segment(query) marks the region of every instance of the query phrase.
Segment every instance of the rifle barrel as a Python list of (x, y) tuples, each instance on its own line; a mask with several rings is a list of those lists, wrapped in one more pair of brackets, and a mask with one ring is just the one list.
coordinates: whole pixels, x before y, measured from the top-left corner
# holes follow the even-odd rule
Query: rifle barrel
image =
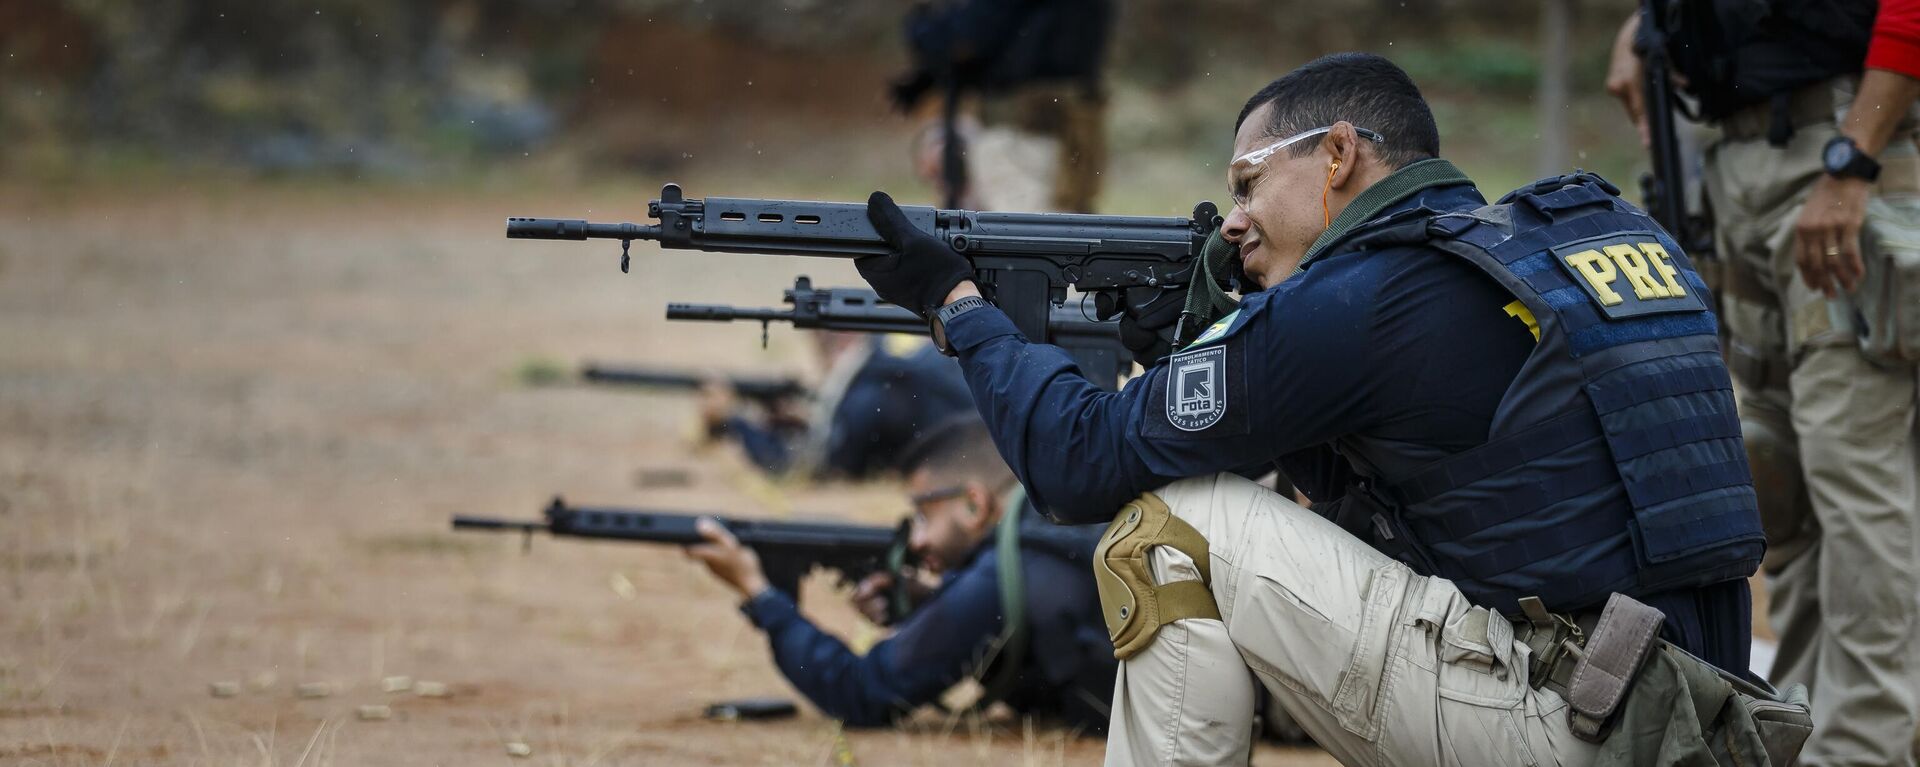
[(456, 515), (452, 519), (452, 529), (506, 530), (539, 531), (548, 529), (547, 523), (538, 521), (510, 520), (494, 518)]
[[(698, 389), (709, 380), (708, 376), (699, 373), (643, 367), (617, 367), (588, 362), (582, 365), (579, 374), (581, 380), (591, 383), (690, 390)], [(750, 399), (767, 401), (807, 396), (807, 388), (798, 380), (790, 377), (730, 375), (723, 378), (740, 395)]]
[(669, 303), (666, 312), (666, 319), (673, 320), (727, 322), (739, 320), (769, 322), (790, 322), (794, 320), (794, 311), (768, 308), (750, 308), (713, 304)]
[(593, 223), (579, 219), (565, 219), (513, 217), (507, 219), (506, 237), (513, 239), (570, 240), (578, 241), (593, 238), (629, 240), (658, 240), (661, 232), (659, 225), (649, 225)]

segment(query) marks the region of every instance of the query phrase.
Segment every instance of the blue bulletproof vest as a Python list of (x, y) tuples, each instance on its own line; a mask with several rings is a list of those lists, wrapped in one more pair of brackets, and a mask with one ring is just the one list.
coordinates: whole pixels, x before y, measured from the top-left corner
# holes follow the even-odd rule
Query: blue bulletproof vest
[(1473, 602), (1517, 616), (1519, 597), (1538, 596), (1550, 610), (1570, 612), (1599, 607), (1612, 592), (1645, 595), (1748, 577), (1766, 549), (1728, 373), (1721, 357), (1707, 288), (1673, 239), (1600, 177), (1585, 173), (1540, 181), (1473, 212), (1422, 216), (1385, 224), (1403, 239), (1441, 250), (1480, 268), (1514, 295), (1537, 322), (1538, 343), (1497, 407), (1487, 443), (1397, 476), (1381, 476), (1365, 456), (1395, 449), (1389, 442), (1347, 437), (1339, 446), (1372, 481), (1372, 543), (1419, 570), (1453, 580)]

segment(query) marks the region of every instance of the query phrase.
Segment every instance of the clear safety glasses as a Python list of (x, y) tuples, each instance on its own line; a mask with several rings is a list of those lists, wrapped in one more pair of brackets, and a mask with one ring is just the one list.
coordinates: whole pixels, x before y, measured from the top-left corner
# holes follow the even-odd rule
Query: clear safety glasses
[[(1257, 166), (1276, 153), (1290, 146), (1307, 139), (1323, 135), (1331, 131), (1334, 126), (1324, 126), (1296, 134), (1262, 148), (1254, 150), (1233, 159), (1229, 166), (1244, 164)], [(1245, 207), (1250, 187), (1236, 186), (1230, 189), (1230, 195), (1237, 205)], [(1355, 133), (1361, 137), (1377, 144), (1384, 142), (1384, 136), (1368, 129), (1355, 127)]]
[(910, 502), (913, 508), (912, 517), (914, 526), (923, 527), (927, 524), (925, 512), (929, 507), (940, 502), (962, 497), (967, 494), (968, 488), (964, 485), (954, 485), (924, 492), (910, 497)]

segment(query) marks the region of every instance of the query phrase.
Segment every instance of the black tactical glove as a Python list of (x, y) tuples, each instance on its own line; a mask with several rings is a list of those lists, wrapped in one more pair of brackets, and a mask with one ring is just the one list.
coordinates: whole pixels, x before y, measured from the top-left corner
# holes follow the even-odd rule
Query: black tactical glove
[(889, 255), (864, 257), (854, 261), (858, 271), (881, 299), (908, 309), (924, 319), (945, 303), (946, 296), (960, 283), (974, 278), (974, 270), (967, 258), (936, 237), (920, 230), (908, 221), (896, 203), (886, 193), (876, 191), (869, 198), (867, 212), (869, 220), (879, 235), (893, 251)]
[[(1204, 245), (1196, 267), (1195, 283), (1187, 290), (1164, 290), (1153, 288), (1131, 288), (1119, 306), (1107, 292), (1096, 295), (1097, 317), (1103, 321), (1120, 314), (1118, 329), (1121, 342), (1143, 368), (1151, 368), (1174, 351), (1174, 339), (1184, 312), (1193, 312), (1185, 329), (1188, 343), (1208, 326), (1236, 308), (1237, 303), (1223, 292), (1237, 279), (1241, 285), (1250, 284), (1235, 275), (1240, 269), (1235, 246), (1225, 240), (1217, 226)], [(1210, 280), (1210, 285), (1199, 284), (1199, 280)]]
[[(1128, 290), (1129, 297), (1122, 306), (1117, 306), (1109, 293), (1103, 292), (1096, 295), (1096, 316), (1104, 321), (1120, 314), (1118, 332), (1121, 343), (1130, 351), (1135, 362), (1147, 370), (1172, 353), (1172, 337), (1185, 303), (1186, 291), (1151, 288), (1137, 288)], [(1132, 298), (1136, 295), (1147, 296), (1137, 301)]]

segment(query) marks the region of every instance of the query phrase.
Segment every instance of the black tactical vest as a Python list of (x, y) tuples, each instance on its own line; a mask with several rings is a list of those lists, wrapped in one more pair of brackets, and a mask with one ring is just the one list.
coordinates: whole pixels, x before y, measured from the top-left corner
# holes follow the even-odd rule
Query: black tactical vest
[(1413, 240), (1451, 254), (1485, 272), (1518, 298), (1538, 323), (1538, 344), (1501, 400), (1486, 444), (1395, 476), (1380, 476), (1374, 466), (1407, 463), (1367, 459), (1395, 454), (1395, 443), (1350, 436), (1338, 445), (1362, 472), (1376, 474), (1367, 495), (1379, 511), (1366, 521), (1372, 543), (1422, 572), (1451, 579), (1473, 602), (1516, 616), (1518, 598), (1538, 595), (1551, 610), (1570, 612), (1599, 607), (1611, 592), (1644, 595), (1747, 577), (1756, 570), (1765, 547), (1730, 380), (1720, 354), (1707, 288), (1672, 238), (1597, 175), (1583, 174), (1544, 180), (1475, 211), (1408, 220), (1392, 225)]
[(1741, 108), (1782, 96), (1797, 88), (1841, 75), (1862, 72), (1878, 3), (1874, 0), (1670, 0), (1668, 7), (1668, 50), (1675, 68), (1688, 79), (1689, 93), (1698, 99), (1701, 119), (1721, 119)]

